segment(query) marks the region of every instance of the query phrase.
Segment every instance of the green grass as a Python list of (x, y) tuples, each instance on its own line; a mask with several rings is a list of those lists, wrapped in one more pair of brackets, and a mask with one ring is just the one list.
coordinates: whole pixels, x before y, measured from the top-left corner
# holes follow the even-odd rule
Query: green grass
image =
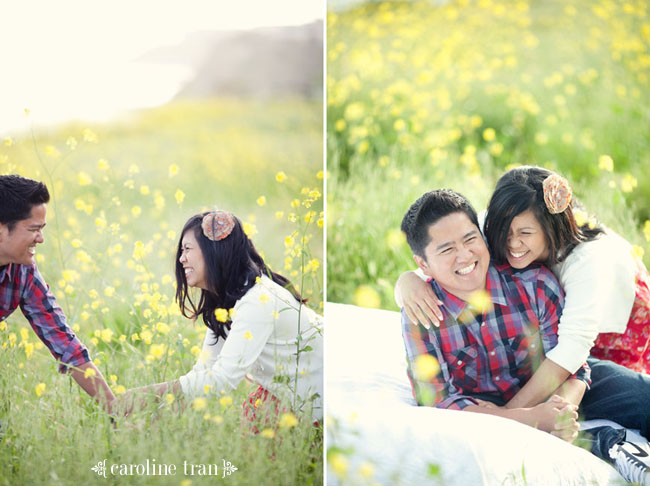
[[(369, 3), (344, 12), (328, 14), (328, 119), (327, 123), (328, 199), (328, 300), (395, 309), (392, 288), (400, 273), (415, 266), (409, 248), (399, 236), (400, 221), (411, 203), (424, 192), (443, 186), (466, 194), (478, 210), (484, 209), (498, 177), (517, 164), (538, 164), (560, 172), (571, 181), (575, 194), (596, 217), (645, 251), (644, 263), (650, 263), (650, 177), (647, 170), (650, 163), (650, 18), (644, 2), (536, 2), (453, 1), (440, 6), (432, 2), (395, 2)], [(602, 156), (612, 157), (614, 172), (601, 168)]]
[[(267, 102), (217, 100), (177, 104), (141, 112), (127, 120), (103, 125), (69, 125), (50, 131), (0, 140), (0, 173), (17, 173), (46, 182), (52, 195), (44, 244), (37, 247), (37, 263), (72, 325), (114, 391), (174, 379), (188, 372), (201, 348), (204, 327), (181, 317), (174, 301), (173, 269), (176, 245), (182, 225), (192, 214), (215, 206), (233, 211), (247, 224), (256, 245), (271, 266), (297, 284), (311, 307), (322, 313), (322, 182), (322, 111), (320, 103), (291, 100)], [(147, 459), (179, 468), (174, 477), (108, 476), (108, 484), (209, 484), (216, 478), (184, 475), (183, 462), (219, 465), (219, 479), (233, 484), (322, 484), (322, 433), (306, 416), (293, 428), (274, 428), (275, 438), (252, 434), (240, 425), (241, 405), (251, 389), (245, 383), (222, 403), (219, 397), (209, 399), (204, 410), (196, 410), (190, 405), (182, 415), (166, 404), (152, 406), (114, 428), (100, 409), (66, 376), (56, 373), (57, 365), (18, 310), (0, 328), (0, 422), (0, 485), (31, 484), (93, 484), (101, 479), (90, 468), (106, 458), (108, 464), (140, 464)], [(222, 461), (229, 461), (239, 469), (222, 480)], [(40, 397), (35, 391), (38, 384), (46, 385)], [(287, 175), (281, 183), (275, 179), (280, 171)]]

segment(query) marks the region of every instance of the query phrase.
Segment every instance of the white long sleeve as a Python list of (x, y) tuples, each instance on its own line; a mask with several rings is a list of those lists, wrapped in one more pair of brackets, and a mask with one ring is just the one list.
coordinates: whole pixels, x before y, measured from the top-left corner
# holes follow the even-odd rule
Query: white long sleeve
[(558, 326), (558, 345), (547, 354), (548, 358), (571, 373), (575, 372), (586, 360), (597, 336), (602, 332), (625, 332), (635, 297), (635, 284), (636, 266), (629, 243), (611, 231), (594, 240), (578, 245), (564, 261), (552, 268), (566, 293), (565, 305)]
[[(291, 400), (294, 389), (301, 400), (306, 400), (316, 392), (322, 397), (314, 401), (314, 416), (322, 414), (323, 379), (322, 372), (323, 349), (322, 318), (303, 305), (298, 319), (298, 303), (289, 292), (266, 277), (262, 277), (262, 281), (251, 288), (234, 306), (235, 312), (231, 329), (226, 339), (214, 344), (214, 335), (211, 330), (206, 333), (201, 356), (191, 371), (180, 379), (181, 388), (185, 394), (191, 397), (204, 394), (206, 385), (210, 385), (210, 392), (226, 392), (235, 388), (246, 375), (282, 400)], [(311, 350), (302, 352), (296, 366), (297, 339), (299, 332), (302, 336), (301, 348), (310, 346)]]

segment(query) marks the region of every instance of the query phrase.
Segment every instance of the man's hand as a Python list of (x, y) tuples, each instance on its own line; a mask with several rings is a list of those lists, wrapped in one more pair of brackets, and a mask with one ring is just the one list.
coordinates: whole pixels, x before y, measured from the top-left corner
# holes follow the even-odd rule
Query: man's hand
[(531, 417), (532, 421), (531, 425), (569, 442), (573, 442), (577, 436), (579, 429), (577, 406), (557, 395), (553, 395), (549, 400), (532, 408), (531, 411)]

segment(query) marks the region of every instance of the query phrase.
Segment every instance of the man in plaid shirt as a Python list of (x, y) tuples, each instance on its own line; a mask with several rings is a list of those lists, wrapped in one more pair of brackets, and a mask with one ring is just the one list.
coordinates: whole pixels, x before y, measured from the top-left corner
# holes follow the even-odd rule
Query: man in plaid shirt
[(479, 229), (476, 214), (465, 197), (451, 191), (442, 190), (428, 192), (413, 204), (403, 219), (402, 228), (413, 251), (416, 263), (432, 281), (431, 285), (442, 303), (443, 321), (439, 328), (428, 330), (421, 326), (412, 326), (404, 315), (402, 327), (409, 365), (408, 372), (415, 397), (421, 405), (493, 414), (516, 420), (570, 440), (577, 436), (577, 406), (589, 383), (589, 368), (586, 364), (559, 389), (552, 400), (530, 408), (514, 409), (501, 408), (530, 378), (547, 351), (557, 344), (557, 326), (564, 299), (562, 288), (551, 272), (542, 266), (517, 271), (507, 266), (496, 267), (490, 264), (490, 256)]
[(36, 245), (43, 242), (43, 229), (46, 224), (46, 205), (49, 201), (49, 193), (45, 185), (39, 182), (16, 175), (1, 175), (0, 180), (0, 322), (4, 321), (16, 308), (20, 308), (41, 341), (47, 346), (51, 353), (60, 363), (59, 372), (70, 372), (75, 381), (89, 394), (107, 408), (114, 396), (102, 375), (91, 360), (87, 350), (67, 324), (65, 316), (38, 270), (34, 260)]

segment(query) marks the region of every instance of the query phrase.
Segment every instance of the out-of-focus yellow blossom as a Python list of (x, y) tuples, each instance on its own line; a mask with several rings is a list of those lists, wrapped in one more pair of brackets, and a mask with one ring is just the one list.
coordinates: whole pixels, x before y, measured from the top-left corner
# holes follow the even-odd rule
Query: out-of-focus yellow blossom
[(327, 462), (336, 475), (339, 479), (343, 479), (347, 476), (349, 467), (349, 463), (347, 458), (341, 453), (336, 452), (334, 453), (328, 454)]
[(206, 408), (207, 404), (207, 400), (202, 397), (198, 397), (193, 400), (192, 404), (192, 408), (197, 411), (202, 411)]
[(490, 294), (484, 290), (477, 290), (470, 295), (467, 301), (470, 306), (480, 312), (489, 312), (493, 306)]
[(626, 193), (632, 192), (637, 186), (638, 184), (637, 178), (628, 173), (623, 176), (623, 178), (621, 182), (621, 190)]
[(35, 390), (37, 397), (41, 397), (45, 391), (46, 387), (47, 386), (43, 383), (40, 383), (36, 385)]
[(417, 379), (423, 381), (428, 381), (439, 373), (440, 367), (438, 362), (435, 357), (428, 354), (422, 354), (417, 356), (414, 363), (414, 372)]
[(275, 177), (276, 181), (281, 183), (285, 181), (287, 178), (286, 174), (283, 172), (281, 171), (277, 173)]
[(379, 308), (381, 303), (380, 297), (376, 290), (371, 287), (367, 285), (361, 285), (355, 290), (353, 298), (355, 305), (363, 307), (372, 308)]
[(291, 413), (283, 413), (278, 423), (279, 427), (282, 428), (291, 428), (297, 425), (298, 423), (298, 419)]
[(120, 395), (125, 393), (126, 391), (126, 387), (123, 385), (118, 385), (114, 387), (114, 391), (116, 395)]
[(598, 165), (599, 169), (606, 171), (611, 172), (614, 170), (614, 163), (612, 158), (608, 155), (601, 155), (598, 160)]
[(264, 196), (259, 196), (256, 201), (259, 206), (263, 206), (266, 205), (266, 197)]
[(171, 164), (173, 165), (170, 165), (168, 171), (168, 175), (169, 177), (173, 177), (178, 174), (179, 170), (179, 166), (175, 164)]
[(77, 175), (78, 184), (81, 186), (86, 186), (92, 184), (92, 179), (87, 173), (83, 172), (79, 172)]
[(87, 378), (96, 376), (96, 371), (92, 368), (88, 367), (90, 368), (86, 368), (84, 373), (84, 377)]
[(273, 429), (268, 428), (264, 428), (260, 433), (261, 438), (272, 439), (275, 437), (275, 433)]
[(252, 340), (253, 338), (253, 336), (250, 331), (246, 331), (243, 335), (243, 338), (248, 340)]
[(185, 194), (181, 189), (177, 189), (174, 196), (177, 204), (181, 204), (185, 198)]
[(233, 401), (232, 397), (228, 396), (224, 396), (220, 398), (219, 402), (222, 406), (226, 407), (232, 405)]
[(218, 308), (214, 310), (215, 318), (220, 322), (227, 322), (228, 318), (228, 311), (222, 308)]

